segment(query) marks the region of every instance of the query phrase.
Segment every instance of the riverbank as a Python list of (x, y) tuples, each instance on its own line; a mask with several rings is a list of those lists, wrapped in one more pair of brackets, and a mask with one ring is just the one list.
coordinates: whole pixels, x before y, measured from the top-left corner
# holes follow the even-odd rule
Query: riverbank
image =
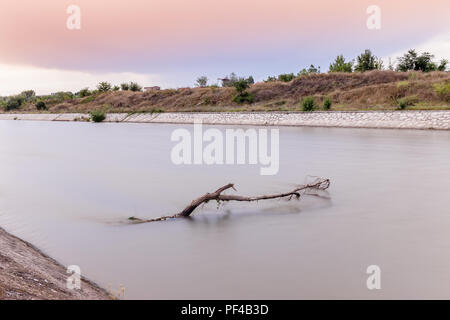
[[(204, 113), (179, 112), (163, 113), (136, 113), (132, 114), (122, 113), (108, 113), (104, 122), (159, 123), (185, 123), (189, 124), (200, 120), (205, 124), (236, 125), (294, 126), (340, 127), (355, 128), (411, 129), (421, 129), (450, 130), (450, 111), (440, 110), (414, 111), (355, 111), (339, 112), (335, 111), (325, 112), (266, 112)], [(22, 114), (5, 113), (0, 115), (0, 120), (59, 121), (86, 121), (90, 118), (88, 114), (70, 113), (52, 114), (48, 113)]]
[(102, 289), (95, 284), (85, 279), (82, 279), (81, 290), (68, 290), (66, 287), (66, 280), (69, 275), (64, 267), (54, 260), (47, 256), (30, 244), (8, 233), (0, 227), (0, 300), (80, 300), (99, 300), (108, 299), (108, 294)]

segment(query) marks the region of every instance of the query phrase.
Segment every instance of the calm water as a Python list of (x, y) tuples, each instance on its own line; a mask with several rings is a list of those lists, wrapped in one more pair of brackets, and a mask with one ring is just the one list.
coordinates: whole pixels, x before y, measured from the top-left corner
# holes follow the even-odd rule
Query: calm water
[[(277, 176), (259, 176), (259, 166), (174, 166), (170, 160), (170, 134), (179, 125), (69, 123), (0, 121), (0, 226), (33, 243), (65, 265), (80, 265), (83, 274), (105, 287), (116, 289), (122, 284), (126, 289), (125, 297), (142, 299), (201, 298), (249, 299), (310, 298), (450, 298), (450, 132), (315, 128), (280, 128), (280, 170)], [(136, 225), (123, 224), (129, 216), (152, 217), (177, 212), (194, 198), (229, 182), (234, 182), (240, 194), (258, 194), (290, 190), (295, 184), (302, 183), (308, 174), (330, 178), (332, 182), (327, 198), (309, 197), (299, 202), (273, 201), (256, 204), (228, 204), (218, 210), (214, 204), (204, 207), (191, 219)], [(366, 268), (374, 263), (382, 269), (381, 291), (369, 291), (366, 287)]]

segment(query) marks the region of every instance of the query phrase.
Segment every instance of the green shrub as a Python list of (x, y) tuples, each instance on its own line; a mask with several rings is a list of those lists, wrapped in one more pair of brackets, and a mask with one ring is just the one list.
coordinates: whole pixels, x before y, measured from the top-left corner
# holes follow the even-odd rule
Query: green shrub
[(366, 49), (365, 52), (358, 56), (356, 65), (354, 69), (357, 71), (363, 72), (373, 70), (382, 70), (383, 68), (383, 63), (381, 59), (372, 54), (371, 50)]
[(235, 73), (231, 73), (229, 76), (222, 80), (222, 86), (225, 87), (235, 87), (236, 83), (239, 82), (247, 82), (248, 85), (250, 85), (254, 84), (254, 78), (251, 76), (247, 77), (249, 78), (242, 77), (238, 77)]
[(138, 84), (134, 82), (130, 82), (129, 89), (134, 92), (137, 92), (142, 91), (142, 87)]
[(434, 89), (436, 93), (441, 99), (445, 101), (450, 102), (450, 81), (448, 82), (437, 84), (434, 85)]
[(293, 80), (296, 76), (292, 73), (288, 74), (281, 74), (278, 76), (278, 80), (284, 82), (289, 82)]
[(80, 101), (81, 104), (83, 104), (91, 102), (95, 100), (95, 96), (93, 95), (91, 95)]
[(399, 102), (399, 109), (403, 110), (407, 108), (407, 102), (403, 99), (402, 98)]
[(253, 94), (246, 91), (244, 91), (244, 92), (236, 94), (233, 98), (233, 102), (240, 103), (249, 103), (249, 104), (253, 103), (254, 99), (254, 95)]
[(323, 109), (326, 110), (330, 110), (331, 108), (332, 102), (330, 98), (328, 97), (326, 97), (323, 102)]
[(114, 91), (119, 91), (120, 89), (120, 87), (116, 85), (111, 89)]
[(304, 68), (298, 72), (297, 77), (305, 76), (316, 74), (320, 74), (321, 73), (320, 66), (317, 66), (317, 67), (312, 64), (311, 63), (310, 67), (306, 68)]
[(97, 86), (98, 91), (101, 92), (106, 92), (111, 91), (112, 86), (111, 85), (110, 83), (106, 82), (100, 82)]
[(36, 109), (39, 110), (47, 110), (47, 107), (44, 101), (38, 101), (35, 105)]
[(14, 96), (9, 98), (4, 107), (4, 110), (7, 111), (15, 110), (20, 108), (25, 100), (23, 96), (17, 95), (19, 96)]
[(60, 103), (66, 100), (70, 100), (73, 99), (74, 95), (72, 92), (67, 92), (59, 91), (61, 92), (57, 92), (51, 95), (50, 98), (51, 100), (57, 103)]
[(330, 63), (329, 72), (347, 72), (351, 73), (353, 70), (353, 61), (347, 62), (346, 63), (344, 56), (342, 55), (340, 55), (336, 57), (335, 61), (331, 64)]
[(414, 49), (411, 49), (401, 57), (398, 60), (397, 71), (401, 71), (404, 72), (412, 70), (425, 72), (438, 71), (445, 71), (447, 67), (448, 61), (444, 59), (440, 61), (439, 65), (433, 61), (434, 55), (428, 52), (425, 52), (419, 55)]
[(78, 94), (79, 97), (86, 97), (91, 95), (92, 94), (90, 90), (88, 89), (90, 88), (84, 88), (80, 90)]
[(21, 93), (21, 96), (23, 96), (25, 100), (25, 101), (29, 102), (34, 100), (36, 96), (35, 91), (33, 90), (26, 90)]
[(233, 85), (238, 93), (243, 93), (248, 87), (249, 89), (249, 84), (247, 80), (246, 80), (240, 79), (242, 80), (235, 81)]
[(105, 120), (106, 119), (106, 115), (105, 112), (99, 110), (95, 110), (90, 112), (91, 120), (94, 122), (101, 122)]
[(400, 89), (404, 88), (407, 88), (409, 85), (409, 81), (400, 81), (398, 82), (397, 82), (396, 86), (398, 86), (396, 87)]
[(208, 78), (205, 76), (200, 76), (202, 77), (198, 77), (196, 81), (196, 86), (201, 87), (206, 87), (208, 82)]
[(403, 110), (407, 108), (408, 106), (412, 106), (418, 102), (418, 100), (417, 96), (407, 96), (403, 98), (397, 100), (398, 108), (398, 109)]
[(129, 84), (127, 83), (122, 83), (120, 86), (123, 91), (128, 91), (129, 89)]
[(304, 99), (302, 102), (302, 110), (307, 112), (314, 111), (316, 108), (316, 103), (314, 97), (310, 96), (305, 98)]
[(273, 82), (277, 81), (277, 78), (273, 76), (269, 76), (266, 81), (265, 79), (264, 82), (267, 82), (265, 83), (269, 82)]

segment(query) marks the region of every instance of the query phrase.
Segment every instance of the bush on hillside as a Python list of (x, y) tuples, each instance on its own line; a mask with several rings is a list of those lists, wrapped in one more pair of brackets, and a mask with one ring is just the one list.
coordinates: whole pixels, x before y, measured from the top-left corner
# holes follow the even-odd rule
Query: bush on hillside
[(357, 57), (357, 62), (355, 67), (355, 71), (366, 72), (364, 71), (377, 70), (382, 70), (383, 68), (383, 62), (378, 58), (374, 55), (372, 54), (371, 50), (367, 49), (366, 49), (364, 53), (363, 53)]
[(111, 85), (109, 82), (100, 82), (97, 86), (97, 90), (100, 92), (106, 92), (111, 91), (112, 86)]
[(88, 89), (90, 88), (84, 88), (80, 90), (78, 94), (79, 97), (86, 97), (91, 95), (93, 93)]
[(323, 109), (326, 110), (330, 110), (331, 108), (332, 102), (330, 98), (328, 97), (326, 97), (323, 102)]
[(314, 111), (316, 108), (316, 103), (314, 97), (310, 96), (305, 98), (304, 99), (302, 102), (302, 110), (306, 112)]
[(17, 96), (13, 96), (9, 98), (4, 106), (4, 110), (7, 111), (16, 110), (20, 108), (25, 100), (24, 96), (18, 95)]
[(44, 101), (38, 101), (35, 105), (36, 109), (41, 111), (43, 110), (47, 110), (47, 107)]
[(353, 61), (346, 62), (344, 56), (342, 55), (340, 55), (336, 57), (335, 61), (331, 64), (330, 63), (329, 72), (347, 72), (351, 73), (353, 70)]
[(106, 115), (105, 112), (99, 110), (95, 110), (90, 112), (91, 120), (96, 123), (104, 121), (106, 119)]
[(24, 97), (25, 101), (29, 102), (34, 100), (36, 96), (35, 91), (33, 90), (25, 90), (27, 91), (23, 91), (20, 95)]
[(450, 102), (450, 81), (447, 82), (434, 85), (434, 89), (436, 93), (441, 99), (445, 101)]
[(206, 87), (208, 82), (208, 78), (206, 76), (202, 76), (197, 78), (195, 86), (196, 85), (198, 87)]
[(137, 92), (142, 91), (142, 86), (141, 86), (135, 82), (130, 82), (129, 87), (130, 91)]
[(445, 71), (448, 63), (445, 59), (441, 60), (439, 65), (433, 61), (434, 55), (428, 52), (425, 52), (419, 55), (414, 49), (411, 49), (401, 57), (398, 60), (397, 71), (401, 71), (404, 72), (413, 70), (418, 71), (426, 72), (437, 71)]

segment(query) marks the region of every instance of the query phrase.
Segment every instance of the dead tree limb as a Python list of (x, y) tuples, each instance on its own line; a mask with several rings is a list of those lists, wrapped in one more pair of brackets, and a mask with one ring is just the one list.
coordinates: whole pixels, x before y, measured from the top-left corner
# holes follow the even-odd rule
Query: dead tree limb
[(194, 200), (182, 211), (176, 214), (168, 216), (164, 216), (157, 218), (146, 220), (133, 217), (128, 219), (138, 223), (161, 221), (174, 218), (188, 217), (199, 206), (212, 200), (219, 201), (242, 201), (249, 202), (281, 198), (289, 198), (289, 200), (294, 197), (299, 200), (300, 196), (309, 190), (325, 190), (329, 188), (330, 184), (329, 179), (316, 178), (316, 180), (308, 184), (298, 186), (293, 190), (289, 192), (269, 195), (255, 196), (251, 197), (235, 195), (226, 195), (222, 194), (225, 190), (232, 189), (236, 191), (233, 184), (228, 184), (218, 189), (212, 193), (208, 193)]

